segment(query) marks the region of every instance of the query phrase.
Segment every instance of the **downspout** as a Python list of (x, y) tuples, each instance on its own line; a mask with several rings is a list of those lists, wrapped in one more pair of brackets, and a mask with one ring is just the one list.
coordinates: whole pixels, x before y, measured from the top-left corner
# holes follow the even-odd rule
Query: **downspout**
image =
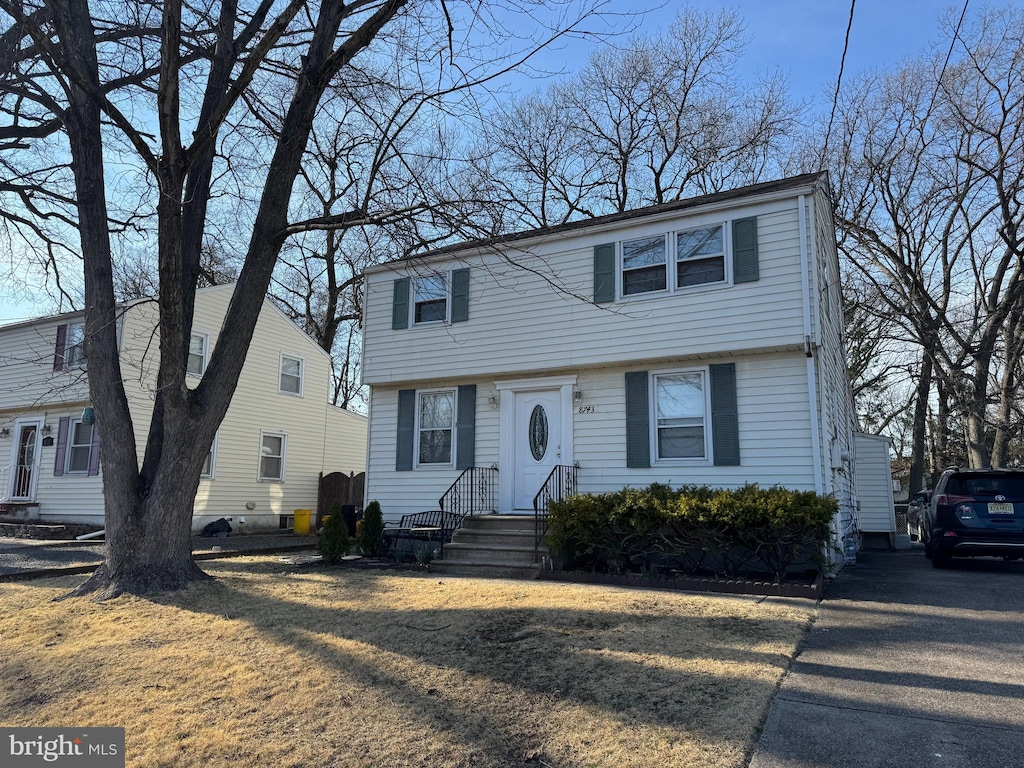
[(809, 280), (817, 281), (816, 272), (812, 275), (810, 267), (810, 257), (807, 233), (807, 203), (805, 195), (799, 195), (798, 201), (801, 265), (801, 286), (803, 309), (803, 322), (810, 421), (811, 425), (812, 453), (815, 481), (815, 489), (820, 495), (825, 493), (823, 477), (822, 447), (820, 437), (818, 399), (811, 318), (811, 302)]

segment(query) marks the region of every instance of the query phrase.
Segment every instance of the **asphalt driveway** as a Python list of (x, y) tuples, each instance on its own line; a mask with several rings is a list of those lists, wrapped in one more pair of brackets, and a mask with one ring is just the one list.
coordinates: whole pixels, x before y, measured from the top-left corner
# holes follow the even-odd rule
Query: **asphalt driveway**
[(775, 698), (749, 768), (1001, 768), (1024, 765), (1024, 563), (993, 560), (955, 560), (953, 570), (935, 570), (920, 552), (904, 553), (860, 553), (857, 566), (846, 568), (831, 586), (806, 643)]

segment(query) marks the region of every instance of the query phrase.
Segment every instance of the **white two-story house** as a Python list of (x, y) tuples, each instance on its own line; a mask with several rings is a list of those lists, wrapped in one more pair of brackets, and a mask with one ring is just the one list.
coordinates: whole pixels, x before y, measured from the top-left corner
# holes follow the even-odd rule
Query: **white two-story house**
[[(855, 530), (854, 415), (843, 350), (839, 270), (827, 178), (812, 174), (444, 249), (366, 270), (363, 380), (370, 388), (367, 500), (378, 499), (387, 518), (432, 509), (446, 493), (445, 510), (477, 493), (489, 472), (495, 491), (482, 505), (501, 513), (532, 513), (542, 488), (557, 496), (560, 484), (584, 492), (602, 492), (657, 483), (734, 487), (754, 483), (835, 494), (841, 507), (834, 529), (840, 538)], [(472, 472), (482, 473), (473, 487), (455, 482)]]
[[(290, 521), (295, 509), (316, 509), (319, 473), (364, 471), (366, 453), (366, 417), (329, 405), (330, 357), (269, 301), (264, 302), (235, 394), (208, 455), (194, 506), (193, 529), (198, 530), (213, 519), (231, 518), (234, 531), (277, 529)], [(104, 509), (98, 435), (92, 424), (83, 347), (83, 313), (71, 313), (0, 327), (0, 502), (5, 513), (43, 522), (91, 523), (102, 527)], [(153, 404), (159, 349), (155, 303), (137, 300), (124, 306), (118, 326), (121, 366), (140, 453), (144, 450)], [(217, 341), (234, 285), (222, 285), (197, 291), (187, 381), (198, 384)]]

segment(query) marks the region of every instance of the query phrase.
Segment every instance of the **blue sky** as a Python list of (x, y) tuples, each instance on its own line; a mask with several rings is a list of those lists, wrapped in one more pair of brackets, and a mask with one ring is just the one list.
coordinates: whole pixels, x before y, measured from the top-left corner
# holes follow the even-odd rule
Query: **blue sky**
[[(708, 0), (691, 0), (692, 6), (714, 10), (726, 7), (735, 9), (746, 23), (750, 42), (741, 64), (740, 76), (752, 78), (767, 71), (780, 70), (787, 75), (792, 95), (822, 110), (831, 102), (831, 90), (839, 70), (850, 6), (846, 0), (738, 0), (726, 3)], [(873, 68), (889, 69), (904, 59), (928, 50), (929, 43), (940, 39), (938, 18), (952, 8), (958, 16), (963, 6), (937, 0), (857, 0), (844, 74), (844, 79)], [(612, 0), (607, 7), (612, 12), (626, 13), (648, 10), (639, 20), (642, 31), (654, 34), (673, 19), (683, 3), (657, 0)], [(545, 67), (573, 71), (584, 60), (596, 43), (572, 40), (560, 49), (547, 52)], [(0, 297), (0, 324), (21, 320), (46, 311), (48, 307), (30, 301), (14, 302)]]

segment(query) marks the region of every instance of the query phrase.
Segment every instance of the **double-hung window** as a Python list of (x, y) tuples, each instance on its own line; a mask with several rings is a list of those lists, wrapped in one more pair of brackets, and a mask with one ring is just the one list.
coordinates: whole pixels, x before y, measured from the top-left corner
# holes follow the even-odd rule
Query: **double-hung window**
[(261, 436), (261, 443), (258, 480), (281, 481), (284, 477), (286, 446), (286, 435), (279, 433), (269, 433), (263, 432)]
[(692, 286), (727, 282), (725, 227), (721, 223), (709, 226), (623, 241), (621, 245), (621, 295), (625, 297), (656, 292), (672, 292)]
[(622, 292), (624, 296), (666, 290), (667, 286), (667, 264), (666, 239), (664, 235), (630, 240), (622, 242)]
[(289, 394), (302, 396), (303, 363), (302, 359), (281, 354), (279, 385), (279, 392)]
[(70, 421), (70, 426), (66, 451), (66, 465), (65, 472), (69, 474), (88, 474), (92, 436), (93, 424), (87, 424), (79, 419)]
[(451, 466), (453, 459), (453, 448), (455, 409), (455, 390), (424, 392), (418, 393), (417, 417), (417, 456), (419, 465), (430, 465)]
[(187, 374), (195, 376), (202, 376), (205, 371), (207, 360), (208, 337), (204, 334), (192, 334), (190, 338), (190, 343), (187, 364)]
[(217, 435), (215, 435), (213, 442), (209, 451), (204, 460), (200, 477), (204, 479), (211, 479), (214, 477), (216, 457), (217, 441)]
[(709, 283), (726, 282), (724, 228), (721, 224), (676, 233), (676, 288)]
[(84, 344), (85, 338), (84, 323), (72, 323), (67, 326), (67, 331), (64, 354), (64, 368), (82, 367), (85, 363), (85, 355)]
[(447, 321), (448, 287), (446, 274), (435, 274), (418, 277), (413, 280), (414, 300), (414, 324)]
[(654, 434), (655, 454), (658, 460), (703, 459), (708, 458), (707, 433), (707, 390), (704, 370), (693, 370), (653, 375), (654, 399)]

